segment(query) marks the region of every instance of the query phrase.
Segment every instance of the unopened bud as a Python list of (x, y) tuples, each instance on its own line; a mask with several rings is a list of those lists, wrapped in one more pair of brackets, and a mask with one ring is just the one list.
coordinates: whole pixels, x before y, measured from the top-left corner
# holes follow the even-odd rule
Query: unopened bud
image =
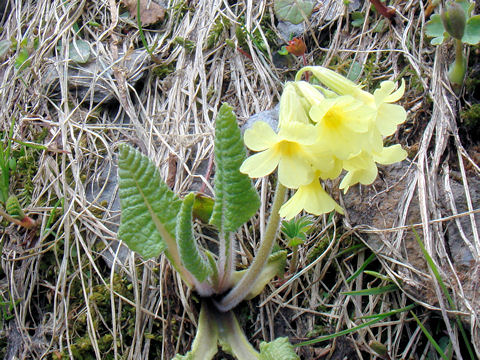
[(441, 14), (442, 22), (446, 31), (455, 39), (461, 40), (464, 34), (466, 23), (466, 16), (464, 11), (461, 5), (457, 2), (453, 2), (448, 5), (448, 11), (443, 10)]

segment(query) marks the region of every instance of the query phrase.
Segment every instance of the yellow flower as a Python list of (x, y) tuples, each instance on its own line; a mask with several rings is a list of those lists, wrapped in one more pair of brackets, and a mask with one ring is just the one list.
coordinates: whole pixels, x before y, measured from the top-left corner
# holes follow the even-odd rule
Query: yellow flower
[(318, 141), (315, 145), (317, 149), (324, 151), (329, 151), (336, 157), (342, 160), (345, 160), (360, 153), (363, 150), (369, 150), (373, 144), (377, 149), (381, 149), (382, 143), (382, 138), (377, 136), (376, 140), (374, 134), (369, 130), (373, 128), (373, 120), (375, 113), (371, 108), (358, 101), (351, 96), (339, 96), (335, 98), (327, 98), (311, 108), (309, 113), (312, 120), (317, 123)]
[(306, 185), (300, 186), (296, 192), (281, 208), (279, 212), (280, 216), (289, 220), (295, 216), (303, 210), (315, 215), (320, 215), (335, 210), (343, 215), (343, 210), (326, 192), (323, 188), (317, 176), (315, 179), (310, 184)]
[(380, 88), (375, 90), (373, 95), (361, 89), (361, 87), (353, 82), (329, 69), (319, 66), (311, 66), (301, 69), (297, 74), (295, 79), (299, 80), (304, 71), (311, 71), (317, 79), (332, 90), (341, 95), (349, 95), (369, 106), (376, 111), (375, 121), (378, 131), (384, 136), (391, 136), (396, 130), (397, 126), (406, 120), (406, 110), (401, 106), (390, 103), (397, 101), (403, 96), (405, 88), (405, 84), (403, 80), (399, 88), (395, 90), (396, 86), (394, 82), (390, 81), (385, 81), (380, 84)]
[(255, 123), (252, 127), (245, 132), (244, 139), (245, 145), (252, 150), (261, 152), (247, 158), (241, 166), (239, 170), (252, 178), (262, 177), (272, 173), (278, 165), (278, 177), (280, 182), (285, 186), (289, 188), (297, 188), (301, 185), (307, 184), (311, 182), (313, 178), (313, 170), (311, 164), (313, 160), (312, 153), (309, 148), (317, 139), (315, 129), (313, 125), (306, 124), (299, 122), (284, 123), (277, 134), (273, 130), (269, 125), (260, 121)]
[(350, 186), (360, 183), (364, 185), (368, 185), (374, 182), (375, 178), (377, 177), (378, 171), (376, 163), (378, 163), (386, 165), (401, 161), (405, 159), (407, 155), (406, 151), (398, 144), (382, 149), (381, 153), (370, 153), (364, 152), (354, 157), (343, 162), (343, 166), (347, 173), (340, 184), (339, 188), (344, 190), (345, 194), (347, 192)]

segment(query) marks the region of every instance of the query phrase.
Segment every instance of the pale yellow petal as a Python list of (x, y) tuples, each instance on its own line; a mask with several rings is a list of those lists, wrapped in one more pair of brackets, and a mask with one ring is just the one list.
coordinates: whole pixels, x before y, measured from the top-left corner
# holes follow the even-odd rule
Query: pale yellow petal
[(301, 96), (297, 92), (295, 84), (292, 82), (288, 82), (285, 86), (280, 100), (279, 121), (279, 127), (280, 129), (285, 126), (285, 124), (292, 122), (298, 122), (306, 124), (310, 122), (305, 104)]
[(322, 93), (318, 90), (312, 85), (311, 84), (304, 81), (300, 81), (295, 83), (297, 89), (301, 94), (308, 102), (311, 106), (320, 104), (325, 98)]
[(313, 178), (313, 170), (308, 161), (300, 154), (283, 155), (279, 162), (278, 169), (278, 178), (281, 184), (289, 188), (298, 188), (299, 186), (307, 184), (311, 182)]
[(295, 142), (302, 145), (310, 145), (314, 144), (317, 140), (317, 133), (314, 125), (310, 124), (296, 123), (288, 123), (280, 129), (278, 136), (283, 139), (291, 142)]
[(273, 172), (277, 166), (279, 162), (280, 158), (280, 154), (272, 149), (269, 149), (259, 153), (251, 156), (244, 161), (240, 168), (240, 172), (247, 174), (250, 178), (257, 178), (265, 176)]
[(292, 218), (303, 210), (315, 215), (320, 215), (335, 210), (343, 214), (343, 210), (325, 191), (319, 181), (316, 179), (310, 184), (305, 186), (301, 186), (297, 192), (280, 208), (280, 216), (284, 217), (288, 220)]
[(386, 165), (391, 164), (402, 161), (407, 157), (407, 152), (398, 144), (392, 146), (384, 148), (380, 154), (374, 154), (374, 160), (378, 163)]
[(253, 126), (245, 131), (244, 138), (244, 142), (246, 146), (250, 149), (254, 151), (262, 151), (267, 149), (271, 147), (279, 141), (279, 137), (270, 126), (266, 122), (258, 121), (253, 124)]
[(376, 121), (376, 125), (378, 129), (383, 136), (389, 136), (395, 133), (398, 125), (403, 123), (406, 119), (407, 114), (404, 108), (399, 105), (383, 103), (378, 109)]
[(404, 94), (405, 90), (405, 83), (404, 79), (402, 79), (400, 87), (394, 92), (384, 99), (384, 101), (389, 103), (398, 101)]
[(380, 88), (376, 89), (374, 92), (375, 102), (377, 106), (381, 104), (382, 103), (384, 103), (386, 98), (391, 95), (395, 88), (395, 83), (392, 81), (384, 81), (380, 84)]

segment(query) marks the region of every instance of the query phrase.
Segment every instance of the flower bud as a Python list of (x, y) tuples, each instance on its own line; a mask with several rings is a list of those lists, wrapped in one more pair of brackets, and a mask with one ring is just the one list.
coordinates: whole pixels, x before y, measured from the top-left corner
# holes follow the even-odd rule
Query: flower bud
[(456, 2), (448, 4), (448, 11), (443, 10), (441, 14), (442, 22), (445, 29), (452, 37), (456, 39), (461, 40), (464, 34), (466, 23), (466, 18), (465, 13), (461, 5)]

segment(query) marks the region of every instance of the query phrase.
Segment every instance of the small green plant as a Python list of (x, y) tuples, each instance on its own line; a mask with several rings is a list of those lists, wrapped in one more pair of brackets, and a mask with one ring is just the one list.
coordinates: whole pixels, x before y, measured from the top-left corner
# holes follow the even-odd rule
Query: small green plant
[[(181, 199), (169, 189), (150, 160), (126, 144), (119, 145), (119, 190), (122, 212), (118, 236), (133, 250), (147, 258), (157, 256), (163, 252), (187, 285), (199, 295), (201, 303), (197, 332), (191, 351), (184, 356), (178, 355), (174, 359), (212, 359), (219, 347), (241, 360), (258, 359), (298, 359), (293, 347), (285, 337), (261, 343), (259, 352), (250, 345), (232, 310), (243, 301), (257, 296), (274, 277), (283, 275), (286, 262), (286, 250), (273, 252), (281, 219), (291, 220), (302, 211), (317, 215), (343, 210), (325, 190), (322, 183), (325, 179), (336, 179), (345, 169), (346, 173), (339, 187), (345, 191), (355, 184), (371, 184), (377, 176), (377, 163), (388, 164), (406, 159), (406, 152), (398, 145), (383, 147), (383, 137), (392, 135), (399, 124), (405, 121), (406, 113), (402, 106), (393, 104), (404, 94), (404, 83), (397, 89), (393, 81), (384, 81), (372, 95), (351, 81), (324, 67), (308, 66), (298, 72), (295, 81), (286, 84), (280, 100), (279, 131), (275, 132), (268, 124), (259, 121), (244, 133), (245, 146), (258, 153), (247, 157), (235, 116), (230, 106), (223, 104), (216, 119), (215, 142), (215, 197), (208, 216), (202, 215), (218, 232), (218, 254), (214, 255), (209, 249), (202, 248), (197, 240), (192, 223), (196, 197), (193, 192)], [(236, 270), (236, 239), (235, 232), (256, 213), (260, 205), (259, 197), (250, 179), (269, 175), (277, 169), (278, 178), (266, 228), (252, 262), (246, 270)], [(303, 218), (297, 221), (284, 222), (284, 230), (293, 248), (299, 246), (311, 224), (311, 219)], [(300, 79), (305, 72), (310, 72), (324, 87), (313, 85)], [(374, 289), (378, 292), (393, 291), (397, 286), (392, 285)], [(284, 204), (287, 188), (295, 190), (295, 194)], [(379, 316), (376, 322), (391, 314)]]
[(299, 246), (303, 244), (306, 240), (306, 234), (310, 231), (313, 224), (313, 221), (311, 217), (305, 216), (307, 217), (301, 217), (297, 219), (292, 219), (289, 221), (282, 221), (281, 231), (288, 240), (287, 246), (292, 249), (292, 256), (289, 267), (290, 269), (289, 273), (293, 274), (297, 270), (298, 256), (298, 250)]
[(461, 87), (464, 81), (467, 65), (467, 60), (464, 54), (464, 44), (475, 45), (480, 42), (480, 15), (473, 15), (473, 10), (476, 4), (467, 0), (457, 0), (449, 3), (446, 10), (442, 9), (441, 14), (434, 14), (426, 24), (425, 32), (427, 36), (432, 37), (431, 44), (435, 45), (439, 45), (449, 38), (453, 38), (455, 45), (455, 61), (449, 66), (448, 77), (450, 82), (457, 88)]
[(5, 209), (0, 208), (0, 216), (11, 222), (29, 229), (36, 227), (36, 222), (25, 214), (20, 205), (18, 199), (15, 195), (10, 195), (10, 181), (12, 173), (17, 170), (17, 159), (12, 155), (12, 150), (14, 123), (14, 119), (12, 119), (9, 130), (4, 133), (2, 144), (0, 144), (0, 205), (3, 205)]

